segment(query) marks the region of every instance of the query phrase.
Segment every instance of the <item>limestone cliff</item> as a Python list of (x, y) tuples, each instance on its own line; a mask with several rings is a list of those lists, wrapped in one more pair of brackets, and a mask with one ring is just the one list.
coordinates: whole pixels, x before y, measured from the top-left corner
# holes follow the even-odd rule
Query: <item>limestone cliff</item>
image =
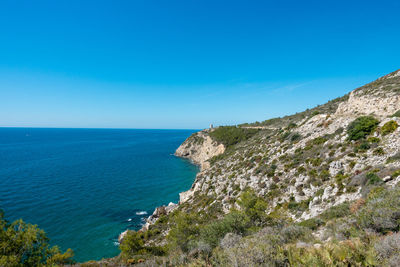
[(200, 166), (202, 170), (206, 169), (211, 165), (206, 161), (213, 157), (224, 153), (225, 149), (224, 145), (220, 144), (213, 140), (208, 134), (212, 129), (207, 129), (199, 132), (195, 133), (183, 142), (178, 148), (175, 153), (175, 155), (181, 157), (189, 159), (194, 163)]
[[(235, 200), (246, 187), (253, 188), (258, 194), (271, 200), (271, 209), (290, 201), (307, 204), (307, 208), (301, 211), (293, 211), (292, 215), (294, 220), (304, 220), (315, 216), (334, 205), (361, 197), (366, 173), (373, 168), (389, 183), (391, 179), (389, 173), (400, 167), (400, 162), (390, 158), (397, 158), (400, 151), (400, 133), (398, 128), (389, 134), (382, 134), (379, 129), (390, 121), (400, 124), (400, 118), (390, 116), (400, 109), (400, 71), (396, 71), (352, 92), (348, 96), (306, 112), (273, 121), (274, 125), (267, 121), (265, 125), (247, 126), (248, 128), (257, 127), (261, 132), (248, 141), (237, 145), (232, 151), (211, 165), (207, 164), (198, 175), (191, 189), (181, 194), (181, 202), (196, 203), (196, 195), (206, 195), (216, 199), (215, 203), (221, 204), (225, 213), (235, 205)], [(213, 155), (221, 154), (224, 150), (208, 139), (207, 132), (200, 132), (189, 138), (175, 153), (202, 164)], [(363, 148), (358, 142), (348, 142), (346, 130), (350, 123), (362, 115), (371, 115), (379, 120), (378, 128), (373, 134), (377, 141), (372, 141)]]
[[(371, 174), (386, 187), (394, 187), (400, 180), (400, 101), (400, 69), (375, 81), (353, 91), (347, 95), (312, 109), (286, 117), (273, 119), (258, 123), (242, 125), (233, 129), (239, 131), (245, 129), (257, 132), (237, 142), (228, 149), (210, 136), (224, 129), (204, 130), (190, 136), (176, 151), (175, 155), (188, 159), (202, 167), (189, 191), (180, 193), (180, 204), (169, 210), (204, 212), (208, 211), (226, 213), (233, 207), (238, 207), (237, 201), (244, 189), (251, 188), (257, 194), (267, 200), (269, 204), (266, 213), (278, 210), (287, 214), (295, 221), (302, 221), (315, 217), (331, 207), (347, 201), (352, 201), (368, 195)], [(376, 126), (360, 140), (349, 140), (348, 126), (361, 116), (369, 116), (376, 120)], [(146, 228), (157, 222), (158, 212), (149, 219)], [(168, 231), (162, 231), (164, 236)]]

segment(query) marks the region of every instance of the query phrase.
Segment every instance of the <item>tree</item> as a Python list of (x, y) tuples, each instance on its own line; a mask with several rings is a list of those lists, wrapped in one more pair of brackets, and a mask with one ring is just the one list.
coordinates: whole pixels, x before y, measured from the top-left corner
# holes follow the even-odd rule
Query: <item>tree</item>
[(35, 225), (27, 224), (22, 219), (17, 220), (10, 224), (4, 217), (4, 213), (0, 210), (0, 266), (50, 266), (58, 264), (65, 264), (72, 263), (73, 252), (70, 248), (64, 253), (62, 254), (57, 246), (50, 247), (48, 239), (44, 231), (40, 229)]

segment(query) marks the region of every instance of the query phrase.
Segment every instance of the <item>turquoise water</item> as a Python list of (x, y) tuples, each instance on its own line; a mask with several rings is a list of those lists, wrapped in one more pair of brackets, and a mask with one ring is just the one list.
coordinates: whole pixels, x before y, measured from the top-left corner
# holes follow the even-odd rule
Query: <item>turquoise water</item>
[(0, 206), (10, 221), (20, 218), (45, 230), (52, 244), (58, 244), (62, 249), (73, 248), (77, 262), (116, 256), (120, 252), (116, 243), (119, 234), (127, 228), (134, 229), (140, 228), (144, 218), (153, 212), (155, 207), (179, 200), (178, 193), (189, 189), (199, 168), (186, 161), (172, 155), (177, 147), (194, 131), (190, 130), (132, 130), (110, 129), (54, 129), (32, 128), (0, 128)]

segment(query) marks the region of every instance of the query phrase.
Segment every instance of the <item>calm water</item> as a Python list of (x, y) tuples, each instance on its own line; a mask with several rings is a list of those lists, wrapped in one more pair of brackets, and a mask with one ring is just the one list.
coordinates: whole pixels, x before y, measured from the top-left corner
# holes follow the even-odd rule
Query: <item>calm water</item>
[(194, 130), (137, 130), (103, 129), (50, 129), (28, 128), (0, 128), (0, 207), (5, 211), (7, 219), (12, 220), (20, 218), (45, 230), (52, 243), (60, 246), (63, 250), (70, 247), (75, 251), (75, 260), (80, 261), (116, 256), (119, 252), (115, 243), (119, 234), (127, 228), (139, 229), (144, 220), (157, 206), (179, 201), (178, 193), (189, 189), (199, 169), (187, 161), (173, 156), (175, 150)]

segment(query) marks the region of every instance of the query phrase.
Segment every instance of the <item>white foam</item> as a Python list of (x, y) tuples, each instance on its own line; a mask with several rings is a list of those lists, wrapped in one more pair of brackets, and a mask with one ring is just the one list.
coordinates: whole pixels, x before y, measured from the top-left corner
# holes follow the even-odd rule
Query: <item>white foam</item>
[(145, 215), (148, 213), (145, 211), (140, 211), (135, 213), (137, 214), (135, 215)]
[(133, 220), (131, 219), (130, 217), (127, 221), (129, 222)]

